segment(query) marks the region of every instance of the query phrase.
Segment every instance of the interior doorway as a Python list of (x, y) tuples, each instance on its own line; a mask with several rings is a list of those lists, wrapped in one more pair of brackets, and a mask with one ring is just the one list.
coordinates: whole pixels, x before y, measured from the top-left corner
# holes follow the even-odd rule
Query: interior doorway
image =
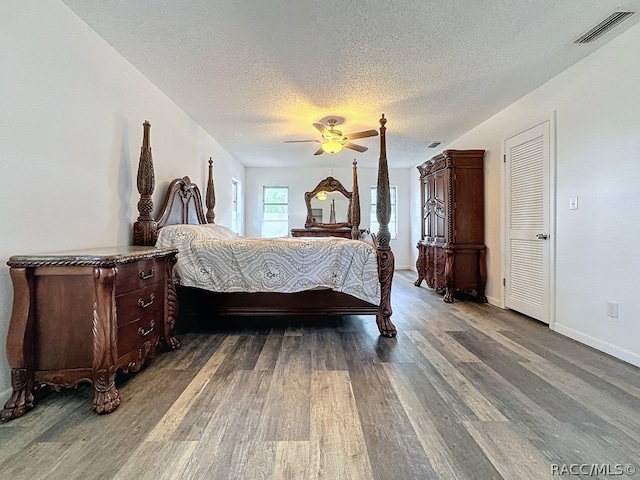
[(504, 141), (505, 190), (505, 275), (504, 279), (505, 306), (553, 326), (554, 299), (553, 290), (555, 266), (554, 261), (555, 230), (554, 226), (555, 190), (555, 142), (553, 117), (508, 138)]

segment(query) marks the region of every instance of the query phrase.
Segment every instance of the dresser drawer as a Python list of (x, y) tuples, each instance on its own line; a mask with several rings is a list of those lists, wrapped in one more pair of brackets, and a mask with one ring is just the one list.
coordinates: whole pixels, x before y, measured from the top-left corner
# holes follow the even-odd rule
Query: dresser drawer
[(118, 359), (129, 353), (140, 349), (146, 341), (150, 342), (150, 346), (155, 347), (162, 329), (162, 315), (160, 310), (156, 310), (153, 315), (148, 315), (128, 324), (118, 328), (117, 338), (118, 344), (117, 343)]
[(135, 262), (126, 263), (118, 266), (118, 272), (115, 290), (116, 295), (118, 295), (145, 287), (151, 284), (164, 280), (165, 276), (165, 261), (154, 259), (148, 259)]
[(158, 282), (139, 289), (123, 294), (116, 297), (117, 325), (121, 327), (144, 316), (148, 316), (150, 312), (154, 312), (160, 309), (164, 312), (164, 298), (165, 282)]

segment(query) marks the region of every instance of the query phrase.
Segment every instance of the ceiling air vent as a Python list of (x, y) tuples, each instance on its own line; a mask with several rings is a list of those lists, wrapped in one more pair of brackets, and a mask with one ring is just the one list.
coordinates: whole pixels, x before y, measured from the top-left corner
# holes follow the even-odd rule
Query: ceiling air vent
[(440, 145), (441, 145), (442, 142), (440, 141), (435, 141), (431, 143), (425, 148), (427, 148), (432, 149), (430, 148), (435, 148)]
[(574, 43), (579, 44), (585, 44), (593, 42), (612, 29), (626, 19), (633, 15), (635, 12), (624, 11), (626, 12), (615, 12), (602, 21), (594, 27), (579, 37)]

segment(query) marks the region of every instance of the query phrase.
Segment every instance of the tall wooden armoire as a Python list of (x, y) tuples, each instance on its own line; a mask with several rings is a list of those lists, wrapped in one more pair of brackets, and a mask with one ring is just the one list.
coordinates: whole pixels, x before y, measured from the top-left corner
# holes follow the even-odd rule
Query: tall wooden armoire
[(420, 286), (422, 280), (426, 280), (428, 286), (440, 292), (444, 291), (444, 302), (453, 303), (453, 295), (457, 291), (475, 294), (476, 299), (480, 302), (485, 302), (486, 268), (484, 237), (484, 187), (483, 172), (484, 150), (447, 150), (419, 165), (422, 211), (422, 236), (417, 245), (418, 257), (416, 264), (418, 275), (415, 285)]

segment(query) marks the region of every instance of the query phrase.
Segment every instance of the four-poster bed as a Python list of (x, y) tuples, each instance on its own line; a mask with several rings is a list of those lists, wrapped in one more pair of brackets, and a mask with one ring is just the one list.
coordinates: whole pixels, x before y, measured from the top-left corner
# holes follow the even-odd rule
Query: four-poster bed
[[(170, 183), (159, 215), (155, 219), (151, 214), (153, 207), (151, 199), (155, 181), (149, 138), (150, 123), (145, 122), (142, 150), (138, 172), (138, 189), (140, 193), (138, 208), (140, 215), (134, 225), (134, 245), (156, 245), (157, 240), (166, 245), (178, 240), (178, 258), (175, 271), (184, 275), (178, 282), (178, 297), (192, 303), (206, 303), (206, 316), (229, 315), (268, 316), (273, 315), (325, 314), (338, 315), (374, 315), (381, 335), (393, 338), (397, 332), (391, 320), (391, 286), (394, 269), (394, 257), (389, 244), (390, 234), (388, 227), (391, 212), (388, 169), (386, 153), (386, 120), (383, 114), (380, 120), (380, 154), (378, 168), (376, 214), (380, 229), (373, 247), (360, 240), (360, 211), (356, 166), (354, 161), (353, 174), (353, 200), (349, 217), (353, 220), (352, 239), (322, 238), (252, 239), (248, 237), (233, 238), (225, 233), (225, 227), (216, 228), (214, 221), (215, 196), (212, 161), (209, 162), (206, 198), (207, 214), (203, 210), (201, 194), (197, 186), (187, 177), (176, 179)], [(288, 290), (272, 290), (268, 288), (258, 291), (250, 282), (251, 273), (245, 273), (233, 281), (236, 288), (229, 291), (211, 291), (188, 279), (188, 272), (199, 278), (206, 277), (209, 285), (224, 283), (211, 272), (227, 268), (221, 275), (231, 277), (241, 265), (238, 252), (255, 244), (257, 251), (251, 254), (260, 260), (261, 251), (267, 250), (272, 254), (274, 249), (289, 246), (291, 250), (285, 256), (289, 262), (294, 250), (305, 253), (327, 247), (331, 253), (319, 253), (317, 263), (333, 261), (333, 265), (317, 270), (331, 271), (329, 280), (323, 279), (314, 289), (312, 274), (293, 281)], [(357, 279), (341, 265), (353, 263), (353, 258), (362, 258), (364, 263), (360, 270), (364, 279), (371, 270), (366, 257), (372, 257), (375, 285), (363, 279), (363, 285), (356, 285)], [(218, 256), (226, 258), (227, 267), (211, 266)], [(202, 229), (186, 228), (182, 230), (177, 225), (201, 225)], [(202, 254), (202, 259), (188, 260), (202, 263), (186, 264), (188, 257), (195, 257)], [(246, 281), (247, 291), (237, 291), (238, 284)], [(223, 250), (213, 251), (226, 245), (233, 253)], [(299, 264), (310, 265), (306, 256)], [(327, 281), (339, 283), (334, 286), (326, 285)], [(267, 262), (276, 261), (272, 255)], [(300, 284), (310, 286), (301, 290)], [(346, 254), (350, 260), (345, 263)]]

